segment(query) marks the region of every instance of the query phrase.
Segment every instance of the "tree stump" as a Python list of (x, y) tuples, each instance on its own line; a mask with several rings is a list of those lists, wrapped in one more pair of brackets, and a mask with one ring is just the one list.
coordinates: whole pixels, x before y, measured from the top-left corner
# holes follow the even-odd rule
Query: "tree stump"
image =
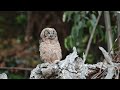
[(119, 79), (119, 69), (120, 63), (114, 63), (112, 62), (112, 58), (104, 48), (100, 47), (99, 48), (102, 52), (105, 58), (103, 62), (99, 62), (95, 64), (85, 64), (85, 62), (86, 58), (84, 54), (83, 53), (83, 58), (79, 57), (77, 54), (76, 48), (74, 46), (73, 51), (73, 52), (68, 55), (65, 59), (55, 63), (50, 64), (48, 63), (44, 63), (37, 65), (38, 66), (31, 71), (30, 79)]

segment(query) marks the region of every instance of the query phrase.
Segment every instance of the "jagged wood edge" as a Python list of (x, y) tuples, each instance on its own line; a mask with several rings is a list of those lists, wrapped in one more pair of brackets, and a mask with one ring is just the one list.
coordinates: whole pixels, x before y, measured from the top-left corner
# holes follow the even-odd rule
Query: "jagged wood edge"
[[(120, 63), (113, 63), (112, 60), (111, 56), (106, 51), (104, 48), (100, 47), (99, 48), (102, 52), (105, 58), (105, 61), (107, 62), (99, 62), (96, 64), (85, 64), (85, 59), (84, 61), (85, 57), (83, 53), (83, 59), (79, 57), (78, 58), (77, 52), (75, 46), (73, 49), (73, 53), (70, 53), (65, 59), (65, 60), (60, 61), (56, 63), (48, 64), (50, 63), (45, 63), (37, 65), (37, 67), (31, 71), (30, 78), (31, 79), (86, 79), (91, 77), (90, 75), (94, 74), (95, 72), (95, 74), (99, 71), (97, 70), (103, 69), (101, 70), (106, 70), (105, 75), (102, 76), (101, 79), (112, 79), (116, 74), (116, 68), (115, 70), (116, 66), (118, 69), (120, 65)], [(97, 79), (97, 76), (96, 77)]]

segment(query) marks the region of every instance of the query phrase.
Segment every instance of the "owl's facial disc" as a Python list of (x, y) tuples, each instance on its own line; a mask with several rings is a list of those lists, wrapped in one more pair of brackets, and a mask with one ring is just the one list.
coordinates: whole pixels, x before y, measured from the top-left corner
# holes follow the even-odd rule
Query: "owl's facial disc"
[(57, 36), (57, 34), (55, 30), (53, 29), (46, 29), (44, 32), (44, 37), (49, 39), (52, 40), (56, 38)]
[(51, 34), (49, 35), (49, 39), (53, 40), (54, 38), (55, 40), (55, 35)]
[(55, 30), (51, 30), (49, 38), (50, 39), (52, 40), (55, 39), (57, 34)]

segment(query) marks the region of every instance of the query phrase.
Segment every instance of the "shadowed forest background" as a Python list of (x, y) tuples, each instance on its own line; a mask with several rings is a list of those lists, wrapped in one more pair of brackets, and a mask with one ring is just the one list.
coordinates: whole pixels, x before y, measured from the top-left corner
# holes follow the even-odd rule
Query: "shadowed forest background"
[[(55, 28), (58, 34), (58, 38), (62, 49), (63, 58), (62, 60), (71, 52), (73, 47), (75, 46), (76, 47), (80, 57), (84, 53), (85, 53), (87, 48), (89, 39), (92, 33), (92, 32), (97, 20), (97, 18), (99, 15), (99, 11), (0, 11), (0, 73), (5, 72), (8, 76), (8, 78), (13, 79), (24, 79), (29, 78), (30, 73), (31, 69), (36, 67), (36, 65), (41, 63), (39, 55), (39, 42), (40, 36), (39, 38), (40, 33), (43, 29), (47, 27), (51, 27)], [(98, 47), (101, 46), (105, 48), (106, 50), (115, 52), (119, 51), (119, 28), (119, 17), (117, 17), (117, 13), (114, 11), (109, 12), (108, 10), (108, 12), (104, 12), (102, 13), (95, 31), (93, 37), (89, 50), (86, 63), (95, 63), (101, 61), (103, 61), (103, 57)], [(107, 32), (107, 26), (109, 26), (108, 30)], [(116, 38), (118, 38), (118, 39), (115, 43)], [(111, 40), (112, 42), (109, 41)], [(118, 58), (120, 57), (115, 57)]]

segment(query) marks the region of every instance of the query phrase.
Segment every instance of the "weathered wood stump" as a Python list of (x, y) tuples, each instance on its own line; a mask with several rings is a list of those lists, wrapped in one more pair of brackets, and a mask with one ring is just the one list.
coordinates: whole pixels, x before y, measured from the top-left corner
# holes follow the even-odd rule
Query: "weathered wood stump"
[(71, 53), (64, 59), (66, 60), (62, 60), (58, 62), (50, 64), (49, 63), (45, 63), (37, 65), (37, 67), (31, 71), (30, 79), (114, 79), (112, 78), (117, 79), (119, 79), (119, 69), (120, 63), (114, 63), (112, 62), (112, 58), (108, 53), (108, 52), (101, 47), (98, 48), (102, 51), (102, 52), (105, 58), (104, 62), (99, 62), (96, 64), (85, 64), (85, 60), (86, 60), (85, 56), (83, 53), (83, 58), (80, 58), (77, 54), (76, 48), (74, 46), (73, 51), (73, 53)]
[(0, 79), (8, 79), (7, 75), (5, 73), (1, 73), (3, 74), (0, 74)]

